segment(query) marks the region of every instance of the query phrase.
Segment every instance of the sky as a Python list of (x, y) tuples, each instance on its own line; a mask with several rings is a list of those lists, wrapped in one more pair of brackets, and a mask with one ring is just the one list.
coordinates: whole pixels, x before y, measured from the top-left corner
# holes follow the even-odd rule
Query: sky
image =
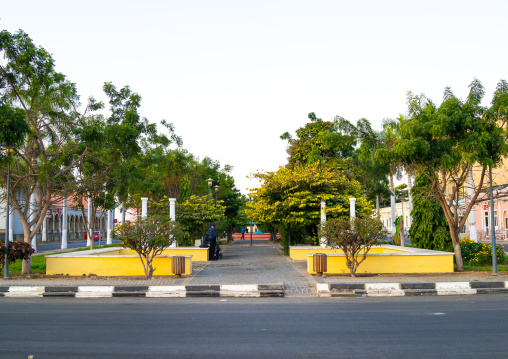
[(44, 47), (56, 59), (56, 70), (63, 73), (76, 84), (83, 101), (90, 96), (104, 101), (103, 82), (111, 82), (118, 87), (128, 86), (143, 97), (140, 114), (154, 124), (163, 119), (173, 123), (187, 150), (200, 158), (208, 157), (233, 167), (232, 174), (239, 190), (245, 194), (259, 183), (247, 178), (252, 172), (276, 170), (287, 162), (286, 142), (279, 138), (285, 131), (292, 133), (309, 121), (307, 116), (311, 111), (324, 120), (330, 120), (339, 115), (354, 123), (363, 117), (369, 120), (375, 129), (380, 129), (382, 120), (406, 113), (406, 92), (423, 93), (439, 105), (445, 87), (449, 85), (458, 97), (466, 98), (471, 80), (478, 78), (487, 90), (483, 105), (489, 105), (498, 80), (508, 78), (508, 41), (505, 15), (508, 11), (508, 1), (485, 0), (481, 1), (367, 1), (276, 1), (222, 1), (107, 1), (0, 1), (0, 29), (15, 32), (20, 29), (28, 33), (36, 45)]

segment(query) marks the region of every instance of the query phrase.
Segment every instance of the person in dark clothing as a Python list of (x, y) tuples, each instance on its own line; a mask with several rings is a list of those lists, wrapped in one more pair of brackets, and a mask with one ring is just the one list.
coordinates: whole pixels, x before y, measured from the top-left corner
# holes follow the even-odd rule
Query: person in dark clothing
[(215, 228), (215, 223), (212, 223), (208, 231), (208, 237), (210, 241), (209, 256), (209, 260), (216, 260), (215, 254), (217, 242), (217, 234)]
[(244, 240), (245, 238), (245, 234), (246, 230), (245, 227), (242, 227), (241, 233), (242, 233), (241, 239)]

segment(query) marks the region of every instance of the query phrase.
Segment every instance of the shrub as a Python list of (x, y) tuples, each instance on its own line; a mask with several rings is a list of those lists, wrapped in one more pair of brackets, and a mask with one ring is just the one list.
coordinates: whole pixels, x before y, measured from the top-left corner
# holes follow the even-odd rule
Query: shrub
[[(18, 259), (28, 259), (35, 251), (33, 247), (28, 243), (21, 241), (16, 241), (12, 242), (9, 242), (9, 250), (8, 256), (9, 264), (14, 263)], [(5, 242), (0, 242), (0, 269), (4, 269), (5, 249)]]
[(365, 218), (365, 219), (345, 217), (341, 217), (328, 220), (321, 230), (319, 235), (326, 237), (330, 246), (334, 248), (339, 248), (344, 252), (346, 259), (346, 264), (350, 271), (352, 277), (354, 277), (358, 267), (365, 259), (372, 245), (377, 243), (377, 241), (382, 235), (382, 224), (380, 220), (376, 218)]
[[(476, 242), (468, 238), (462, 238), (460, 241), (461, 251), (464, 262), (473, 265), (492, 265), (492, 245), (486, 244), (487, 243)], [(496, 256), (498, 264), (505, 262), (506, 258), (503, 246), (497, 245), (496, 248)]]
[(180, 227), (178, 223), (170, 220), (167, 215), (152, 215), (145, 218), (139, 218), (134, 222), (128, 222), (115, 229), (115, 237), (122, 241), (124, 246), (136, 251), (142, 263), (145, 273), (146, 279), (151, 278), (156, 268), (153, 268), (153, 261), (156, 256), (162, 253), (165, 248), (169, 247), (176, 238), (181, 235)]

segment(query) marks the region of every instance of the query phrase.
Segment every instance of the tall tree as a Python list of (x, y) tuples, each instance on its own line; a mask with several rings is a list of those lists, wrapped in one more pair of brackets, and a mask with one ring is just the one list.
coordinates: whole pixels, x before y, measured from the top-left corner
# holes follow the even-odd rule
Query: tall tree
[(262, 187), (251, 190), (250, 196), (254, 199), (246, 211), (248, 216), (252, 217), (254, 221), (266, 224), (281, 224), (291, 226), (305, 226), (310, 225), (313, 229), (314, 235), (317, 235), (317, 229), (320, 219), (320, 206), (321, 200), (325, 200), (327, 205), (326, 212), (331, 217), (347, 216), (349, 212), (349, 198), (356, 197), (357, 216), (361, 217), (373, 214), (371, 205), (361, 194), (361, 186), (358, 181), (348, 178), (343, 171), (328, 168), (317, 163), (299, 166), (292, 169), (281, 167), (276, 172), (258, 173), (252, 175), (262, 181)]
[[(23, 226), (25, 242), (30, 243), (43, 223), (48, 207), (62, 199), (60, 195), (68, 184), (73, 170), (86, 153), (86, 147), (80, 154), (74, 151), (76, 144), (74, 134), (77, 119), (85, 114), (98, 108), (94, 100), (90, 99), (83, 114), (79, 112), (80, 104), (75, 85), (67, 80), (64, 75), (55, 71), (53, 58), (45, 49), (35, 46), (27, 34), (21, 30), (13, 35), (5, 30), (0, 33), (0, 51), (6, 60), (5, 64), (0, 64), (0, 102), (24, 111), (25, 117), (30, 133), (23, 145), (15, 149), (15, 160), (12, 167), (12, 190), (13, 205), (18, 214)], [(31, 260), (23, 260), (23, 273), (31, 273)], [(35, 194), (37, 203), (34, 207), (28, 203)]]
[[(429, 179), (433, 193), (443, 209), (450, 231), (458, 270), (463, 271), (463, 263), (458, 235), (466, 223), (469, 214), (484, 186), (486, 173), (489, 166), (496, 167), (508, 151), (506, 124), (506, 113), (503, 106), (496, 106), (508, 93), (504, 81), (500, 82), (493, 100), (493, 106), (489, 109), (480, 105), (485, 92), (480, 82), (475, 79), (470, 85), (470, 93), (465, 101), (458, 99), (449, 88), (445, 89), (443, 103), (438, 107), (423, 95), (418, 96), (408, 93), (409, 114), (407, 118), (400, 119), (400, 137), (395, 144), (393, 151), (398, 160), (408, 165), (412, 165)], [(464, 216), (459, 216), (459, 197), (467, 179), (469, 169), (475, 165), (482, 169), (472, 197), (465, 206)]]

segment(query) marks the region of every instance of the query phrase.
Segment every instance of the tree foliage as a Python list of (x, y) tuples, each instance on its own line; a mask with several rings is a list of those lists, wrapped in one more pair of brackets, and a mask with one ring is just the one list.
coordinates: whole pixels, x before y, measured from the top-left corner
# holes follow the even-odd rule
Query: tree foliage
[[(87, 113), (97, 110), (99, 106), (93, 99), (89, 99), (85, 111), (79, 112), (80, 102), (75, 85), (66, 79), (64, 75), (55, 71), (53, 58), (45, 49), (35, 46), (29, 36), (21, 30), (14, 34), (4, 30), (0, 34), (0, 51), (6, 61), (0, 65), (0, 103), (8, 105), (20, 116), (23, 110), (25, 123), (29, 129), (29, 134), (23, 143), (15, 149), (11, 173), (12, 179), (11, 195), (13, 206), (17, 212), (23, 226), (25, 242), (29, 243), (41, 227), (48, 209), (52, 204), (62, 200), (60, 195), (72, 180), (71, 173), (86, 153), (86, 149), (79, 153), (75, 151), (76, 143), (74, 133), (76, 121)], [(37, 194), (37, 204), (34, 210), (27, 204), (33, 194)], [(29, 273), (31, 270), (29, 261), (23, 261), (23, 273)], [(6, 178), (3, 168), (2, 179)]]
[(415, 183), (412, 189), (413, 208), (411, 212), (412, 218), (412, 225), (409, 231), (409, 235), (411, 239), (411, 243), (419, 248), (447, 251), (453, 251), (453, 247), (447, 222), (442, 207), (433, 194), (431, 187), (431, 183), (427, 176), (422, 174), (418, 174), (415, 179)]
[[(210, 223), (220, 221), (224, 219), (225, 208), (222, 201), (218, 201), (215, 205), (215, 199), (211, 195), (201, 196), (195, 196), (193, 195), (185, 200), (177, 201), (175, 210), (176, 220), (180, 225), (181, 232), (178, 243), (183, 246), (193, 245), (192, 241), (198, 238), (202, 238), (206, 229), (209, 227)], [(149, 213), (155, 213), (161, 216), (169, 214), (169, 201), (166, 196), (160, 201), (149, 201)]]
[[(458, 235), (465, 224), (470, 211), (483, 188), (486, 171), (489, 166), (494, 167), (500, 163), (502, 158), (508, 151), (506, 117), (506, 106), (508, 95), (508, 88), (503, 80), (499, 83), (490, 108), (483, 107), (481, 103), (484, 93), (483, 85), (476, 79), (470, 85), (470, 93), (465, 101), (455, 97), (450, 88), (445, 88), (443, 101), (439, 107), (423, 95), (408, 94), (408, 117), (399, 119), (400, 124), (399, 137), (394, 145), (392, 155), (399, 161), (415, 168), (429, 179), (433, 193), (443, 209), (450, 231), (458, 270), (464, 270)], [(473, 165), (478, 165), (482, 170), (472, 196), (466, 204), (464, 216), (459, 216), (459, 201), (460, 189), (465, 187), (468, 173)]]
[(326, 201), (326, 212), (328, 217), (338, 217), (348, 215), (350, 204), (349, 198), (357, 198), (356, 209), (359, 216), (367, 216), (372, 214), (372, 206), (361, 194), (361, 187), (358, 181), (348, 178), (345, 172), (315, 163), (291, 168), (280, 167), (278, 171), (254, 174), (253, 177), (259, 179), (262, 184), (260, 188), (251, 189), (252, 203), (248, 203), (246, 214), (256, 222), (296, 227), (308, 227), (313, 237), (317, 239), (317, 226), (320, 222), (320, 208), (321, 200)]

